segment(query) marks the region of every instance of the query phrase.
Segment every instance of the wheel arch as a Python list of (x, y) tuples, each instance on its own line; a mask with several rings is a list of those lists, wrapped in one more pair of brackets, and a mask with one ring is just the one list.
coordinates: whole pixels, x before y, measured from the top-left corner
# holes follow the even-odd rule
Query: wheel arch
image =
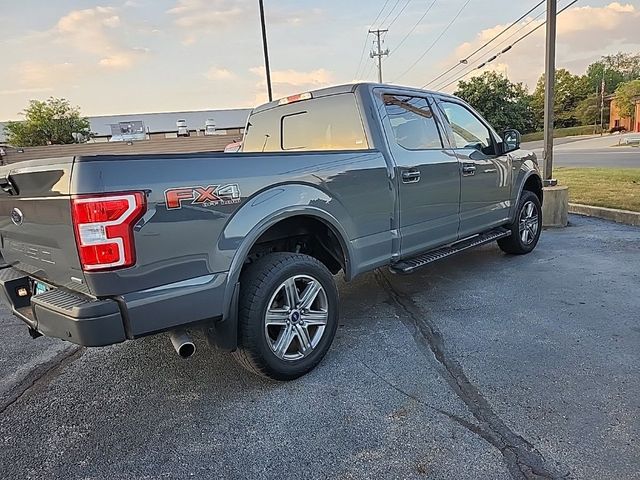
[[(211, 342), (225, 350), (234, 350), (237, 346), (237, 312), (240, 274), (249, 254), (260, 239), (271, 229), (284, 222), (299, 218), (311, 219), (316, 222), (320, 222), (329, 229), (338, 241), (344, 260), (344, 267), (345, 278), (350, 279), (352, 274), (352, 262), (354, 257), (347, 228), (335, 217), (341, 214), (347, 215), (341, 218), (349, 218), (341, 205), (323, 192), (313, 187), (302, 185), (290, 185), (288, 189), (281, 187), (274, 191), (264, 191), (242, 207), (227, 224), (218, 242), (214, 255), (225, 255), (230, 258), (227, 276), (227, 283), (224, 295), (224, 312), (221, 320), (211, 325), (209, 338)], [(327, 208), (320, 208), (331, 204), (331, 211)], [(293, 204), (293, 200), (297, 200), (299, 204)], [(282, 195), (285, 191), (290, 194)]]

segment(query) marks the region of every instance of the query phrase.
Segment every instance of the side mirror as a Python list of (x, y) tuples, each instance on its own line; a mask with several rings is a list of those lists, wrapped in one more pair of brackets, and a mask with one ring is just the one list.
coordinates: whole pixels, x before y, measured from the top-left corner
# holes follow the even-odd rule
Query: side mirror
[(503, 153), (508, 153), (516, 150), (520, 148), (521, 139), (521, 135), (519, 131), (514, 129), (510, 129), (502, 132), (503, 146)]

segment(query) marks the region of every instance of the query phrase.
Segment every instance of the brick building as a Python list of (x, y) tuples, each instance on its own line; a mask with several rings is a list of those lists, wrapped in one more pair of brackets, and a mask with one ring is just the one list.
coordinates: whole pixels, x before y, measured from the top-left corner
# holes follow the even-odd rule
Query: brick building
[(640, 132), (640, 97), (635, 99), (635, 113), (630, 117), (621, 116), (614, 97), (611, 96), (607, 98), (610, 102), (610, 113), (609, 126), (610, 128), (617, 127), (624, 127), (627, 131), (634, 132)]

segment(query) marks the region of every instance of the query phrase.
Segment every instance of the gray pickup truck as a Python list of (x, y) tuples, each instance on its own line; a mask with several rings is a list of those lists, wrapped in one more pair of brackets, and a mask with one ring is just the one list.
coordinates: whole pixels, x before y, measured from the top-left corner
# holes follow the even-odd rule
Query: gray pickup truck
[(241, 152), (151, 155), (103, 155), (33, 160), (0, 167), (0, 229), (2, 254), (8, 266), (0, 270), (0, 291), (13, 312), (26, 323), (32, 336), (56, 337), (87, 346), (102, 346), (167, 331), (181, 356), (189, 356), (196, 350), (187, 331), (202, 328), (213, 345), (233, 353), (248, 370), (282, 381), (299, 377), (317, 365), (331, 345), (338, 323), (338, 294), (334, 278), (341, 270), (346, 281), (380, 266), (402, 274), (469, 248), (494, 241), (508, 254), (526, 254), (535, 248), (541, 231), (542, 182), (534, 154), (519, 149), (520, 135), (512, 129), (499, 136), (483, 118), (459, 98), (439, 93), (386, 85), (360, 83), (329, 88), (284, 98), (255, 108), (248, 119)]

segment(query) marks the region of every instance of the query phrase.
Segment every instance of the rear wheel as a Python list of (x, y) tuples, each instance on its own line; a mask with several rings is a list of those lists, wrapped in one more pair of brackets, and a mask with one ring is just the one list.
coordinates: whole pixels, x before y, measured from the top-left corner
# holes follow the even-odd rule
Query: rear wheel
[(291, 380), (303, 375), (315, 367), (325, 355), (333, 340), (338, 322), (338, 293), (333, 277), (327, 268), (315, 258), (303, 254), (275, 253), (261, 258), (245, 268), (241, 277), (239, 317), (239, 347), (234, 354), (241, 365), (254, 373), (278, 380)]
[(531, 191), (524, 190), (521, 195), (516, 216), (514, 220), (507, 228), (511, 230), (511, 236), (497, 240), (498, 244), (501, 249), (507, 253), (514, 254), (526, 254), (532, 251), (536, 246), (538, 242), (542, 228), (542, 212), (539, 198)]

